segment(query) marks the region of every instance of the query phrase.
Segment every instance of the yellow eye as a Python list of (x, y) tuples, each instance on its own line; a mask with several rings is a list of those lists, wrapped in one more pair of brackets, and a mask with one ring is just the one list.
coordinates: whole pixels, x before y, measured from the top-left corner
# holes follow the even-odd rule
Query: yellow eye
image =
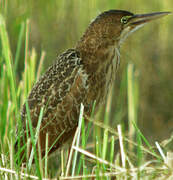
[(127, 24), (129, 17), (130, 16), (123, 16), (121, 19), (121, 23), (123, 24)]

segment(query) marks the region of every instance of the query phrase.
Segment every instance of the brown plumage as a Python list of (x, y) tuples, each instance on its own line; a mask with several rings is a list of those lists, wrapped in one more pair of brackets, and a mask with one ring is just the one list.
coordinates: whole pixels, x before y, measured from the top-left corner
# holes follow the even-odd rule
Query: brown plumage
[[(141, 15), (135, 15), (132, 13), (126, 11), (116, 10), (111, 10), (101, 14), (91, 23), (82, 37), (74, 49), (70, 49), (58, 56), (57, 60), (54, 63), (41, 77), (32, 89), (27, 99), (30, 111), (30, 115), (33, 127), (36, 128), (41, 107), (44, 107), (44, 111), (39, 136), (39, 141), (40, 143), (42, 156), (44, 156), (45, 152), (46, 133), (48, 133), (49, 148), (52, 146), (50, 153), (63, 146), (67, 141), (73, 137), (78, 124), (78, 119), (81, 102), (84, 106), (84, 114), (90, 116), (93, 103), (96, 99), (96, 111), (99, 107), (99, 105), (105, 101), (107, 95), (111, 85), (115, 78), (115, 74), (120, 62), (119, 47), (123, 40), (132, 32), (148, 21), (161, 17), (169, 13), (162, 13), (157, 13)], [(22, 117), (23, 131), (26, 138), (26, 107), (24, 104), (22, 111)], [(21, 146), (25, 145), (21, 138)], [(16, 143), (16, 150), (18, 146)]]

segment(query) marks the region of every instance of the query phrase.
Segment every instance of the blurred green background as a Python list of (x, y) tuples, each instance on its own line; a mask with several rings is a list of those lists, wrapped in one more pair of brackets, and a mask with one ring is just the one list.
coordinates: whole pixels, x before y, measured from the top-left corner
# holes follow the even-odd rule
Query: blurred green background
[[(117, 109), (122, 108), (123, 112), (117, 122), (111, 122), (114, 124), (127, 120), (127, 102), (126, 87), (122, 89), (123, 85), (122, 80), (125, 76), (125, 71), (128, 63), (133, 63), (135, 67), (139, 85), (139, 106), (138, 121), (139, 127), (147, 138), (152, 141), (157, 140), (162, 140), (170, 136), (173, 129), (173, 43), (173, 38), (172, 34), (173, 22), (173, 16), (170, 15), (147, 25), (143, 28), (136, 32), (130, 37), (125, 42), (121, 49), (121, 67), (117, 74), (113, 96), (112, 110), (112, 114), (116, 116)], [(49, 1), (45, 0), (1, 0), (0, 12), (4, 15), (6, 22), (13, 56), (15, 56), (17, 43), (22, 22), (24, 24), (28, 18), (30, 22), (29, 46), (30, 50), (34, 47), (39, 58), (42, 50), (46, 51), (46, 56), (44, 62), (44, 69), (46, 69), (55, 59), (58, 54), (69, 48), (73, 48), (88, 25), (97, 15), (103, 11), (111, 9), (121, 9), (130, 11), (134, 13), (148, 13), (158, 11), (172, 11), (173, 7), (173, 0), (150, 0), (140, 1), (134, 0), (132, 1), (124, 0), (53, 0)], [(18, 73), (16, 79), (20, 79), (24, 64), (24, 37), (18, 68)], [(123, 96), (117, 100), (119, 95)]]

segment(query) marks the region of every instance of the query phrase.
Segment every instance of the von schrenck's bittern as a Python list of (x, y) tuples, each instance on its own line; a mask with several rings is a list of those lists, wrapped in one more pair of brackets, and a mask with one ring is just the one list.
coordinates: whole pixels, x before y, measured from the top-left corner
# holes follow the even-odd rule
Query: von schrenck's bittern
[[(122, 43), (131, 33), (151, 21), (169, 14), (169, 12), (159, 12), (148, 14), (134, 14), (130, 12), (121, 10), (110, 10), (100, 14), (96, 19), (92, 21), (82, 37), (77, 43), (76, 47), (73, 49), (69, 49), (58, 56), (56, 60), (41, 77), (32, 89), (27, 99), (33, 128), (36, 128), (41, 108), (44, 107), (44, 111), (39, 134), (39, 140), (42, 156), (46, 155), (45, 154), (46, 134), (48, 134), (48, 148), (52, 147), (49, 152), (50, 153), (58, 149), (68, 142), (71, 142), (77, 127), (81, 102), (84, 106), (84, 114), (89, 117), (90, 115), (94, 100), (96, 103), (96, 111), (105, 100), (111, 86), (115, 79), (115, 75), (120, 63), (120, 54), (119, 50)], [(22, 134), (24, 134), (24, 138), (22, 137), (20, 141), (20, 146), (17, 142), (15, 147), (23, 146), (26, 142), (26, 121), (27, 117), (26, 104), (24, 104), (21, 115), (22, 117), (22, 133), (18, 131), (18, 137)]]

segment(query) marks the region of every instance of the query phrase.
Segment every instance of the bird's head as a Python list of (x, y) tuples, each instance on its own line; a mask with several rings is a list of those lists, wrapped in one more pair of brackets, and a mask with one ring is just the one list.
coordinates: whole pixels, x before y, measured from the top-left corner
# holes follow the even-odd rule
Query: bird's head
[(82, 39), (84, 42), (88, 43), (91, 48), (100, 44), (113, 45), (115, 44), (119, 46), (130, 34), (149, 22), (156, 19), (160, 18), (170, 13), (171, 12), (158, 12), (146, 14), (134, 14), (130, 12), (122, 10), (110, 10), (102, 13), (94, 19), (88, 28), (84, 35)]
[[(171, 12), (158, 12), (146, 14), (132, 14), (132, 13), (128, 15), (127, 16), (125, 12), (123, 13), (122, 11), (122, 15), (119, 20), (121, 22), (117, 22), (117, 25), (120, 26), (120, 31), (117, 37), (115, 32), (115, 35), (120, 45), (127, 37), (132, 33), (143, 26), (151, 21), (155, 20), (164, 16), (170, 13)], [(116, 18), (116, 15), (115, 16)]]

